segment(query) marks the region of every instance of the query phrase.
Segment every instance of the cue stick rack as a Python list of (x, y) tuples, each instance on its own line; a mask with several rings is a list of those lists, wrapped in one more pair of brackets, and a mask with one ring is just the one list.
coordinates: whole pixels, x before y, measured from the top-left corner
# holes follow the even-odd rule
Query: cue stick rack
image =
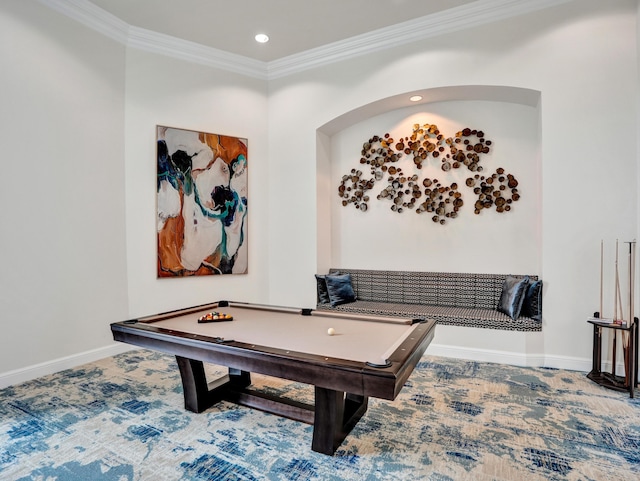
[[(603, 314), (603, 242), (601, 242), (600, 273), (600, 309), (587, 321), (593, 325), (593, 348), (592, 369), (587, 377), (602, 386), (613, 390), (629, 392), (630, 397), (634, 398), (634, 390), (638, 385), (638, 318), (634, 315), (635, 277), (635, 240), (627, 242), (629, 248), (628, 253), (628, 316), (625, 321), (622, 300), (618, 263), (618, 243), (616, 239), (615, 258), (615, 280), (613, 318), (605, 318)], [(602, 371), (602, 365), (603, 333), (605, 329), (610, 333), (612, 338), (611, 353), (611, 372)], [(616, 373), (616, 366), (618, 358), (618, 336), (621, 340), (624, 372), (621, 376)]]

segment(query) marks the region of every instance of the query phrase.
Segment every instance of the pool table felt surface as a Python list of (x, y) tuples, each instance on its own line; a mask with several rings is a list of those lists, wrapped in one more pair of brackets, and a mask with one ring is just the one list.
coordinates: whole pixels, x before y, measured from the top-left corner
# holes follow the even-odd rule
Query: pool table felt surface
[[(351, 317), (315, 311), (310, 315), (300, 315), (299, 310), (284, 308), (263, 308), (253, 305), (249, 307), (233, 303), (227, 307), (219, 307), (215, 304), (205, 306), (201, 309), (193, 310), (165, 319), (162, 314), (137, 319), (158, 328), (214, 338), (218, 337), (252, 345), (269, 347), (289, 351), (361, 362), (383, 363), (387, 358), (413, 331), (416, 325), (411, 325), (411, 319), (385, 318), (377, 318), (370, 316), (355, 316)], [(209, 312), (217, 312), (232, 315), (233, 321), (198, 323), (198, 319)], [(332, 336), (327, 333), (330, 327), (336, 331)]]

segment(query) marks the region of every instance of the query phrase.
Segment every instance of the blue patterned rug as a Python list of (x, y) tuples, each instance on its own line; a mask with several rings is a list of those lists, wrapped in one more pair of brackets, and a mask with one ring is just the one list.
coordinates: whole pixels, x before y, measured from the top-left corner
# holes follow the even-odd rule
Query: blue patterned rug
[[(179, 373), (173, 357), (149, 351), (139, 350), (0, 390), (0, 480), (72, 481), (195, 480), (395, 480), (640, 480), (640, 401), (629, 399), (627, 395), (602, 388), (587, 380), (584, 373), (547, 369), (522, 368), (425, 356), (395, 402), (372, 399), (368, 411), (332, 458), (310, 451), (312, 426), (223, 402), (200, 415), (184, 411)], [(308, 386), (254, 375), (254, 384), (272, 392), (311, 402), (312, 391)], [(212, 373), (221, 369), (211, 365)]]

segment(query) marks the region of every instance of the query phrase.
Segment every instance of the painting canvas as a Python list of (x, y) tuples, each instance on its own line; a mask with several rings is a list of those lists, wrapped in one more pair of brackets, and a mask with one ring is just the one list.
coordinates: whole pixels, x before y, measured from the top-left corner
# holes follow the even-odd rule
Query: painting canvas
[(247, 273), (248, 266), (247, 249), (247, 139), (162, 126), (157, 127), (157, 277), (176, 277)]

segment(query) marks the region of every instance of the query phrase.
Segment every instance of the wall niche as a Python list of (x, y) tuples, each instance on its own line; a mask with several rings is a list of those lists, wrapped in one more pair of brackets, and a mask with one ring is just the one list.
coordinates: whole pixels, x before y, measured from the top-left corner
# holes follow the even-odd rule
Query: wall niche
[[(499, 89), (493, 89), (489, 100), (442, 98), (436, 101), (390, 109), (388, 98), (380, 113), (370, 106), (349, 113), (318, 130), (318, 270), (336, 267), (495, 273), (538, 272), (540, 263), (541, 187), (539, 113), (539, 97), (526, 90), (521, 100), (508, 88), (509, 96), (503, 101), (497, 94)], [(453, 87), (447, 93), (455, 94)]]

